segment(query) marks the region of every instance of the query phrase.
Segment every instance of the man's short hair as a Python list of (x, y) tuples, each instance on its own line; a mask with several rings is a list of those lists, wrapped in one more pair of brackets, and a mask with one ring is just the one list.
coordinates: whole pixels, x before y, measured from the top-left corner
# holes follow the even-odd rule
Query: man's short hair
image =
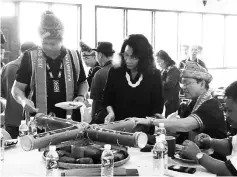
[(28, 42), (25, 42), (21, 45), (20, 50), (23, 54), (26, 50), (33, 48), (31, 47), (37, 46), (32, 42), (26, 41)]
[(225, 96), (228, 98), (233, 99), (236, 103), (237, 101), (237, 81), (236, 81), (232, 83), (226, 88), (225, 92)]

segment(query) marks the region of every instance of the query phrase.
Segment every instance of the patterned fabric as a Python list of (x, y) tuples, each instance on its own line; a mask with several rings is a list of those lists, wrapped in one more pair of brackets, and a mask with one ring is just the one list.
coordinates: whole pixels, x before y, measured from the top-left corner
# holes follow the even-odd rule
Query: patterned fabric
[(209, 84), (212, 80), (213, 79), (211, 74), (209, 73), (208, 73), (207, 69), (206, 69), (200, 65), (196, 62), (190, 61), (188, 61), (183, 69), (181, 69), (181, 77), (192, 78), (201, 79), (207, 81)]

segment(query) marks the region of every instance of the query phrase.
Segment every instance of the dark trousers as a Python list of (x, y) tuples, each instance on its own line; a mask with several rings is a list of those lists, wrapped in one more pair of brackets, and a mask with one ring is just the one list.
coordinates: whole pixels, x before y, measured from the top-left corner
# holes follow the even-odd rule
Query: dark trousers
[(19, 135), (19, 127), (18, 126), (6, 125), (5, 128), (6, 131), (11, 135), (12, 139), (16, 139)]

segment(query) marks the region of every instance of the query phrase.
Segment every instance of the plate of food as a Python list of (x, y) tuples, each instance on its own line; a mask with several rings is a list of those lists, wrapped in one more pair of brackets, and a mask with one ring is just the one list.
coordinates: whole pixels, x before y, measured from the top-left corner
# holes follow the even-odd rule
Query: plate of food
[[(103, 151), (103, 148), (96, 145), (78, 146), (74, 147), (72, 144), (72, 146), (68, 146), (59, 148), (57, 148), (57, 152), (59, 156), (59, 167), (63, 169), (72, 169), (91, 168), (101, 168), (101, 155)], [(120, 166), (126, 163), (130, 158), (129, 154), (128, 154), (127, 150), (123, 149), (124, 148), (118, 149), (113, 149), (112, 147), (112, 151), (114, 154), (114, 165), (115, 167)], [(46, 149), (43, 154), (43, 159), (45, 160), (48, 152)]]
[(55, 104), (55, 107), (59, 107), (66, 110), (77, 109), (83, 106), (85, 106), (85, 104), (81, 102), (69, 101), (65, 102), (62, 102)]

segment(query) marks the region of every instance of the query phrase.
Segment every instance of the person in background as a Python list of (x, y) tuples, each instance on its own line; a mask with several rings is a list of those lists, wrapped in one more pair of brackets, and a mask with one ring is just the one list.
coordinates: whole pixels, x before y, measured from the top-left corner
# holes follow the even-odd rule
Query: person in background
[[(210, 172), (216, 174), (219, 176), (237, 176), (237, 135), (230, 137), (226, 139), (216, 139), (206, 134), (199, 134), (195, 139), (197, 144), (188, 140), (183, 143), (184, 147), (181, 153), (186, 157), (190, 159), (197, 160), (199, 164), (206, 168)], [(226, 88), (225, 93), (225, 101), (227, 110), (226, 111), (226, 118), (229, 123), (235, 128), (237, 128), (237, 81), (235, 81)], [(204, 153), (202, 153), (199, 147), (213, 148), (215, 152), (218, 152), (224, 156), (230, 156), (228, 161), (221, 161), (211, 157)]]
[(190, 49), (190, 54), (191, 54), (189, 58), (187, 59), (182, 60), (179, 65), (179, 69), (183, 69), (184, 68), (187, 61), (191, 61), (196, 62), (200, 65), (206, 69), (207, 69), (206, 65), (205, 64), (202, 60), (198, 59), (197, 56), (200, 52), (199, 47), (198, 45), (192, 45)]
[(117, 65), (111, 68), (109, 72), (107, 82), (104, 91), (104, 102), (107, 109), (108, 114), (105, 119), (105, 123), (106, 122), (116, 121), (131, 117), (141, 117), (152, 116), (158, 113), (162, 113), (164, 104), (162, 83), (160, 71), (156, 67), (153, 55), (153, 49), (147, 38), (141, 34), (131, 34), (125, 39), (120, 52), (121, 60), (120, 65)]
[[(33, 50), (25, 52), (22, 58), (21, 64), (12, 88), (12, 94), (15, 100), (20, 104), (21, 104), (26, 113), (33, 113), (37, 112), (45, 114), (55, 114), (57, 117), (64, 118), (72, 117), (72, 110), (65, 110), (55, 106), (56, 103), (68, 101), (84, 102), (88, 89), (88, 86), (81, 58), (78, 51), (66, 49), (63, 45), (63, 41), (64, 27), (60, 19), (54, 15), (52, 11), (47, 11), (42, 14), (39, 30), (39, 34), (41, 39), (41, 46)], [(76, 121), (80, 121), (80, 113), (76, 116), (71, 118)], [(79, 108), (77, 112), (80, 112)]]
[(2, 60), (4, 59), (4, 57), (5, 49), (3, 45), (7, 42), (4, 35), (2, 31), (0, 30), (1, 39), (1, 43), (0, 48), (1, 49), (0, 54), (0, 59), (1, 65), (0, 70), (1, 72), (1, 68), (5, 65)]
[[(2, 69), (5, 65), (3, 61), (2, 61), (4, 58), (5, 49), (3, 45), (7, 42), (4, 35), (0, 29), (1, 40), (0, 47), (0, 75), (2, 70)], [(0, 97), (0, 113), (3, 113), (5, 111), (6, 105), (6, 100), (4, 98)], [(4, 115), (0, 115), (1, 118), (0, 122), (1, 122), (5, 122), (2, 119), (4, 119)], [(1, 123), (1, 127), (2, 126), (4, 125)]]
[(179, 107), (179, 95), (180, 87), (179, 83), (180, 77), (180, 73), (179, 69), (175, 66), (175, 63), (165, 51), (161, 50), (156, 54), (156, 58), (157, 62), (162, 69), (161, 74), (164, 92), (164, 96), (165, 108), (166, 109), (165, 114), (166, 117), (172, 113), (177, 111)]
[(97, 47), (98, 48), (94, 49), (97, 53), (97, 59), (99, 63), (102, 67), (95, 75), (93, 79), (91, 89), (90, 98), (93, 99), (92, 108), (92, 122), (95, 123), (99, 124), (100, 123), (104, 123), (104, 119), (107, 115), (106, 107), (103, 104), (103, 91), (107, 80), (108, 74), (109, 71), (112, 66), (112, 64), (114, 52), (112, 43), (108, 42), (99, 42)]
[(84, 62), (87, 67), (90, 67), (89, 73), (88, 74), (87, 81), (89, 85), (89, 91), (91, 90), (91, 86), (93, 78), (96, 72), (100, 69), (101, 69), (101, 67), (97, 61), (96, 58), (96, 52), (92, 50), (89, 46), (84, 43), (85, 42), (80, 41), (81, 55)]
[[(181, 81), (180, 85), (184, 92), (186, 98), (191, 100), (177, 112), (180, 115), (174, 114), (169, 115), (167, 119), (160, 117), (164, 119), (156, 119), (152, 118), (142, 119), (138, 118), (137, 120), (139, 124), (149, 124), (157, 126), (161, 123), (164, 123), (166, 128), (168, 132), (174, 133), (179, 132), (179, 137), (175, 140), (179, 144), (183, 143), (183, 141), (188, 139), (193, 141), (195, 136), (200, 133), (205, 133), (214, 138), (226, 138), (227, 136), (226, 124), (224, 116), (223, 108), (220, 102), (212, 96), (212, 92), (209, 88), (209, 84), (212, 80), (211, 74), (204, 68), (195, 62), (190, 61), (186, 63), (186, 67), (181, 70)], [(225, 157), (215, 152), (212, 156), (220, 159), (226, 159)]]
[(20, 50), (20, 56), (15, 60), (10, 62), (2, 69), (1, 78), (1, 97), (5, 98), (6, 99), (5, 120), (5, 127), (6, 131), (10, 134), (13, 139), (17, 138), (19, 134), (19, 126), (21, 122), (21, 120), (24, 120), (23, 110), (22, 106), (15, 101), (11, 94), (11, 89), (16, 77), (16, 73), (18, 70), (20, 66), (21, 60), (24, 52), (34, 47), (36, 45), (32, 42), (26, 42), (21, 45)]

